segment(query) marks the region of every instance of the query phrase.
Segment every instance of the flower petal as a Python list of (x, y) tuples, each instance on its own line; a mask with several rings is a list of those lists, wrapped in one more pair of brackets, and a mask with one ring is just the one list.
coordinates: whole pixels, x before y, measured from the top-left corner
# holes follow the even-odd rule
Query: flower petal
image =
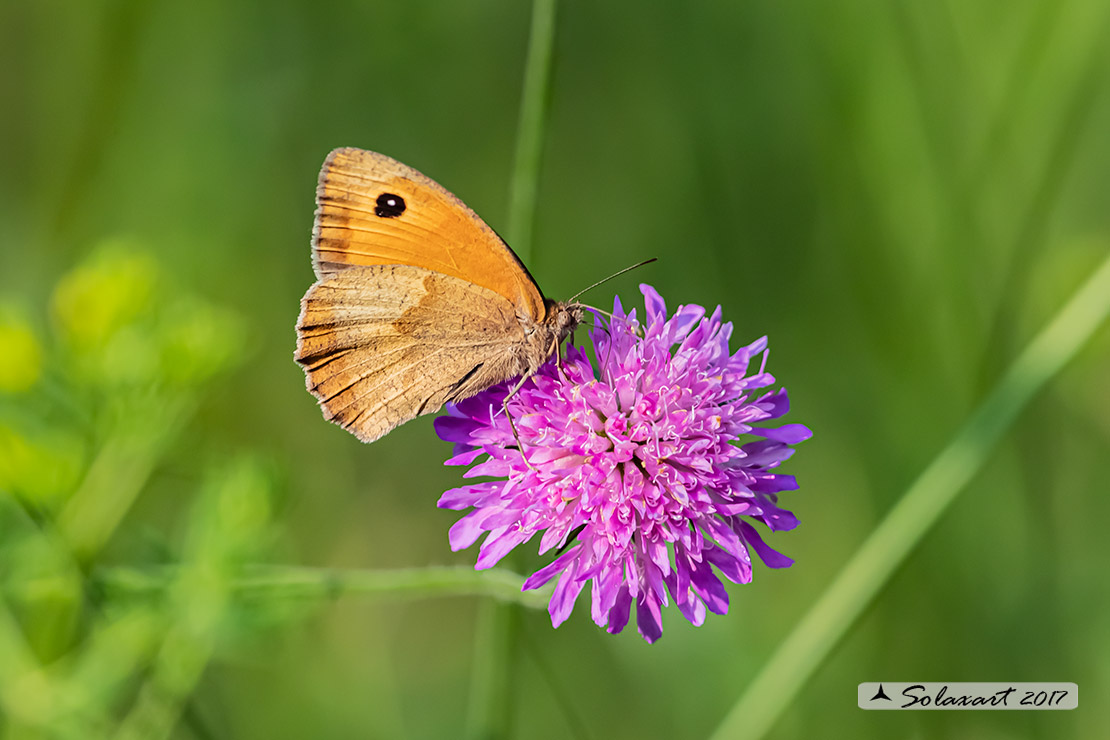
[(630, 615), (630, 610), (632, 599), (627, 585), (622, 585), (618, 593), (613, 607), (609, 610), (608, 617), (607, 631), (612, 634), (620, 633), (628, 623)]
[(653, 592), (646, 592), (637, 602), (637, 630), (648, 643), (654, 643), (662, 634), (662, 623), (660, 603), (655, 597)]
[(651, 286), (647, 284), (640, 284), (640, 288), (645, 300), (645, 317), (649, 325), (657, 321), (666, 321), (666, 305), (664, 300), (660, 294)]
[(484, 540), (480, 548), (479, 555), (476, 561), (475, 569), (486, 569), (494, 566), (515, 547), (529, 539), (532, 534), (514, 525), (508, 525), (500, 529), (495, 530)]
[(485, 518), (486, 511), (482, 509), (475, 509), (456, 522), (449, 530), (449, 543), (452, 551), (458, 551), (466, 548), (473, 544), (486, 530), (481, 526)]
[(751, 431), (768, 439), (790, 445), (799, 443), (812, 437), (812, 432), (805, 426), (801, 424), (788, 424), (777, 428), (761, 428), (753, 427)]
[(549, 612), (553, 627), (557, 627), (568, 618), (581, 591), (585, 582), (575, 578), (571, 572), (565, 572), (556, 585), (549, 604)]
[(437, 435), (445, 441), (461, 443), (469, 443), (471, 434), (478, 426), (472, 419), (450, 415), (436, 417), (433, 422), (433, 427)]
[(749, 524), (741, 521), (740, 526), (745, 541), (756, 551), (767, 566), (773, 568), (781, 568), (788, 567), (793, 564), (794, 560), (768, 547), (754, 528)]
[(532, 590), (543, 586), (554, 576), (564, 570), (568, 564), (578, 556), (581, 549), (581, 545), (577, 545), (569, 549), (546, 566), (535, 572), (525, 580), (521, 590)]

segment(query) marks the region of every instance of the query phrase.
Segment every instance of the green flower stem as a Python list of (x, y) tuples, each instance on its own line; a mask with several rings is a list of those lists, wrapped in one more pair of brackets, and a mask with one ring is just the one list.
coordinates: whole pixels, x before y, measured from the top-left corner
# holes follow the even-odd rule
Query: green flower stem
[[(271, 566), (254, 566), (245, 569), (230, 581), (229, 590), (242, 598), (262, 601), (297, 600), (325, 600), (356, 594), (387, 598), (427, 598), (447, 596), (486, 596), (532, 608), (544, 608), (550, 594), (544, 590), (522, 592), (523, 576), (501, 569), (477, 571), (468, 566), (453, 566), (381, 570), (372, 570)], [(105, 568), (94, 572), (93, 580), (104, 591), (114, 596), (141, 596), (162, 593), (175, 582), (178, 568), (166, 567), (153, 569)], [(48, 591), (44, 584), (34, 584), (34, 591)]]
[(1065, 366), (1110, 314), (1110, 254), (1088, 280), (1031, 343), (949, 443), (927, 467), (842, 570), (737, 701), (712, 736), (714, 740), (763, 737), (814, 672), (951, 503), (987, 460), (994, 446), (1034, 395)]

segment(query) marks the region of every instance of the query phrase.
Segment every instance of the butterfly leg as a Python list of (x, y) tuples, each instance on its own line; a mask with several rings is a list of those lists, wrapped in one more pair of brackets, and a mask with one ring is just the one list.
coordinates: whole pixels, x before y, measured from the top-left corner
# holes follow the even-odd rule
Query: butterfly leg
[(557, 370), (562, 379), (569, 382), (569, 379), (564, 371), (562, 363), (561, 347), (557, 338), (553, 339), (553, 345), (549, 354), (554, 354), (556, 362)]
[(520, 381), (510, 390), (503, 400), (503, 410), (509, 422), (512, 433), (516, 442), (523, 461), (527, 468), (534, 471), (535, 469), (530, 463), (524, 453), (524, 447), (515, 424), (508, 408), (508, 402), (518, 392), (533, 373), (527, 373), (521, 377)]
[[(523, 461), (530, 470), (535, 470), (528, 460), (524, 453), (524, 447), (515, 424), (508, 408), (508, 401), (521, 389), (524, 384), (536, 371), (532, 370), (524, 374), (514, 387), (508, 393), (503, 400), (503, 410), (508, 420)], [(554, 337), (547, 356), (554, 354), (558, 371), (564, 380), (568, 380), (562, 366), (559, 338)]]

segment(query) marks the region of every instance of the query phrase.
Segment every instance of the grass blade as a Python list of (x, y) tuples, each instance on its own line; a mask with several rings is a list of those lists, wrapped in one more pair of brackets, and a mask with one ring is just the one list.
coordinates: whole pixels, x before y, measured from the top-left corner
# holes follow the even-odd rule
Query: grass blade
[(1065, 366), (1110, 314), (1110, 255), (1030, 344), (948, 444), (925, 469), (782, 644), (725, 717), (711, 738), (715, 740), (762, 737), (769, 729), (894, 573), (988, 458), (994, 446), (1034, 395)]

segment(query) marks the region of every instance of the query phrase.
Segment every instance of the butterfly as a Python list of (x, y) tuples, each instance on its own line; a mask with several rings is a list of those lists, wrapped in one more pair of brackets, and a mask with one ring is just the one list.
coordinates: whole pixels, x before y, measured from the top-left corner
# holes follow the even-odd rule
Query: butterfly
[(297, 324), (296, 361), (305, 369), (307, 389), (316, 396), (325, 417), (366, 442), (374, 441), (405, 422), (513, 378), (521, 378), (513, 392), (554, 354), (583, 318), (582, 304), (549, 300), (510, 247), (465, 204), (429, 177), (383, 154), (352, 148), (339, 148), (327, 155), (318, 178), (311, 258), (317, 280), (304, 295)]

